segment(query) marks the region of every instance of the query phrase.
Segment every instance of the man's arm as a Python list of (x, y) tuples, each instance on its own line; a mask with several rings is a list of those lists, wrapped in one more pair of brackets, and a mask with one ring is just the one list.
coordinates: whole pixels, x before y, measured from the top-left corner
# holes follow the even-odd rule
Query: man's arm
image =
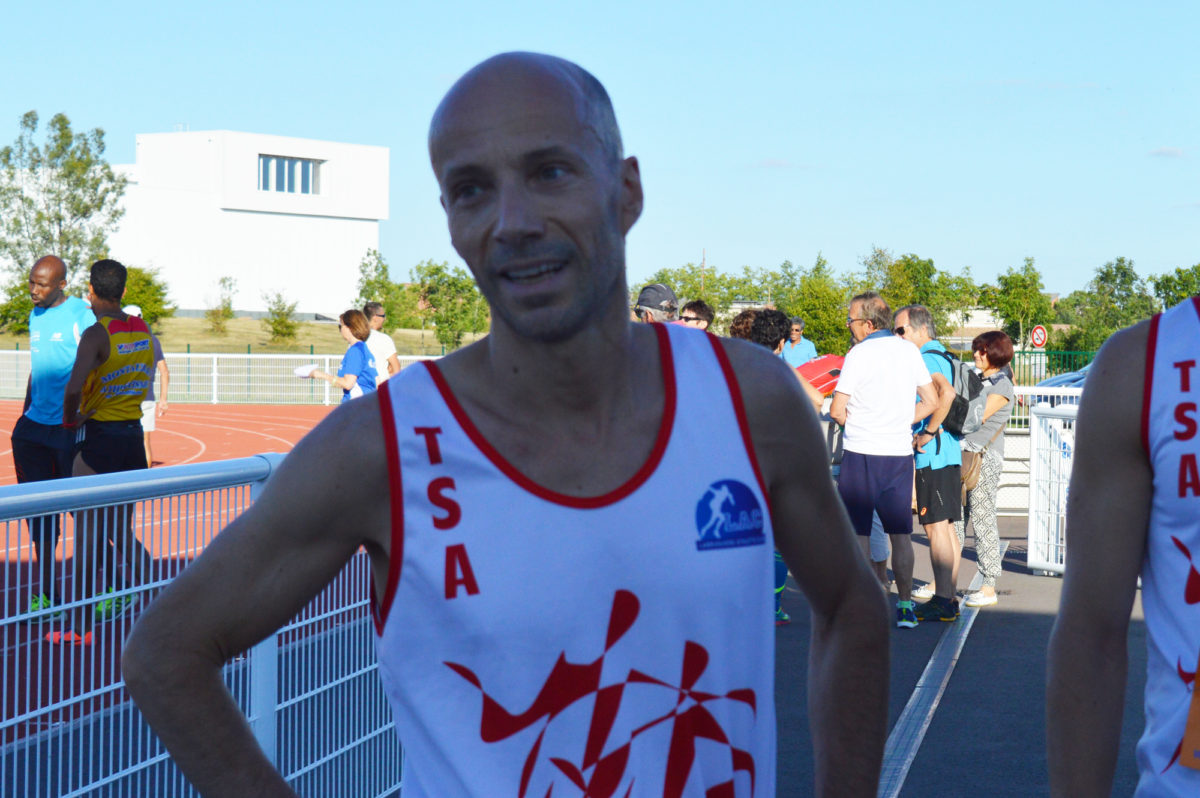
[(27, 383), (22, 413), (23, 414), (27, 412), (31, 404), (31, 393), (32, 373), (30, 373), (27, 378)]
[(932, 411), (925, 416), (921, 416), (921, 407), (925, 402), (927, 395), (921, 392), (922, 388), (918, 387), (918, 394), (922, 401), (917, 406), (915, 423), (925, 417), (926, 419), (923, 429), (918, 431), (914, 436), (915, 448), (919, 451), (923, 451), (923, 445), (935, 437), (924, 430), (938, 430), (947, 415), (955, 397), (956, 392), (945, 377), (939, 373), (933, 373), (932, 382), (935, 406)]
[(168, 395), (170, 376), (168, 367), (164, 358), (158, 361), (157, 365), (160, 381), (160, 389), (158, 395), (156, 409), (156, 416), (162, 416), (168, 409)]
[(387, 366), (388, 375), (391, 376), (399, 373), (401, 369), (397, 354), (393, 351), (388, 357), (386, 362)]
[[(1093, 364), (1075, 426), (1076, 443), (1068, 498), (1066, 563), (1061, 605), (1049, 643), (1047, 682), (1047, 739), (1051, 792), (1055, 796), (1109, 795), (1116, 764), (1126, 683), (1128, 625), (1145, 546), (1152, 493), (1152, 474), (1141, 440), (1140, 425), (1148, 324), (1144, 323), (1111, 337)], [(1121, 501), (1104, 500), (1117, 495)]]
[(131, 696), (190, 781), (206, 796), (291, 796), (292, 792), (264, 756), (221, 678), (221, 664), (275, 631), (319, 592), (361, 545), (366, 545), (377, 577), (386, 578), (389, 519), (387, 472), (377, 397), (342, 406), (302, 440), (272, 477), (256, 502), (216, 536), (203, 553), (153, 603), (136, 624), (123, 655), (123, 674)]
[(835, 391), (831, 403), (829, 414), (832, 420), (841, 426), (845, 426), (847, 418), (847, 407), (850, 396), (848, 394)]
[(70, 376), (64, 390), (63, 413), (63, 425), (69, 427), (77, 427), (88, 419), (79, 413), (83, 387), (89, 374), (106, 361), (109, 355), (109, 341), (107, 333), (101, 325), (95, 324), (86, 329), (81, 336)]
[[(876, 796), (886, 732), (889, 645), (886, 604), (882, 590), (862, 555), (829, 472), (827, 449), (816, 417), (783, 362), (739, 341), (724, 341), (742, 390), (754, 448), (769, 495), (776, 545), (813, 608), (808, 693), (818, 795)], [(794, 423), (778, 425), (778, 418), (795, 419)]]
[(817, 413), (820, 414), (824, 400), (824, 395), (819, 391), (796, 369), (792, 369), (802, 389)]
[[(932, 382), (917, 386), (918, 401), (915, 406), (913, 424), (917, 423), (933, 414), (939, 406), (939, 399), (938, 394)], [(944, 421), (944, 413), (942, 418)]]

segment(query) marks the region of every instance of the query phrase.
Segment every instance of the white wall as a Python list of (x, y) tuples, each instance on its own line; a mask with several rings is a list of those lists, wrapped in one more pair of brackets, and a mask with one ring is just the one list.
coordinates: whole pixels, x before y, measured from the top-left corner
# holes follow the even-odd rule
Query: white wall
[[(169, 288), (171, 301), (183, 310), (202, 310), (216, 304), (219, 279), (229, 275), (236, 279), (235, 309), (264, 310), (263, 294), (282, 291), (301, 313), (319, 312), (333, 317), (348, 308), (357, 293), (358, 264), (368, 249), (378, 248), (378, 221), (388, 216), (388, 148), (224, 131), (201, 131), (137, 135), (137, 163), (119, 167), (131, 180), (124, 198), (126, 213), (117, 232), (109, 238), (111, 256), (129, 265), (158, 269)], [(307, 195), (258, 190), (259, 154), (320, 160), (320, 193)]]

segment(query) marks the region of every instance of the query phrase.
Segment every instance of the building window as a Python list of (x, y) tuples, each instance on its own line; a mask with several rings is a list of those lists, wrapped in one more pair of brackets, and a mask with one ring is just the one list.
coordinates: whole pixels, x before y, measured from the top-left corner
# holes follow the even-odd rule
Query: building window
[(264, 191), (309, 194), (320, 194), (319, 185), (320, 161), (315, 160), (259, 154), (258, 189)]

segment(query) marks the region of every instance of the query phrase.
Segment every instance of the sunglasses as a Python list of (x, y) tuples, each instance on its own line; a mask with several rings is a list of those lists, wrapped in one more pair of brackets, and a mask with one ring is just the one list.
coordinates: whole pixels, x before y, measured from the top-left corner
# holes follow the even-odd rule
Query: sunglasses
[(906, 328), (904, 326), (900, 326), (893, 329), (893, 333), (898, 336), (903, 336)]
[(680, 319), (685, 322), (698, 322), (703, 320), (699, 317), (693, 316), (680, 316)]

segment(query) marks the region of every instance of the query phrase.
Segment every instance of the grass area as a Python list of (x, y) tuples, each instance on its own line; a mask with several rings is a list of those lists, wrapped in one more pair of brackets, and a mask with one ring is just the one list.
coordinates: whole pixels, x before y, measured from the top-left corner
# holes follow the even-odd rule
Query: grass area
[[(261, 321), (247, 318), (235, 318), (228, 323), (226, 335), (211, 333), (206, 320), (199, 318), (168, 318), (159, 321), (154, 330), (166, 352), (251, 353), (255, 354), (286, 353), (340, 354), (347, 349), (335, 323), (304, 322), (299, 324), (295, 341), (283, 344), (272, 344)], [(410, 330), (401, 329), (391, 333), (399, 355), (442, 355), (442, 348), (432, 331)], [(28, 349), (28, 335), (18, 336), (0, 333), (0, 349)], [(463, 342), (468, 343), (477, 337), (468, 335)]]

